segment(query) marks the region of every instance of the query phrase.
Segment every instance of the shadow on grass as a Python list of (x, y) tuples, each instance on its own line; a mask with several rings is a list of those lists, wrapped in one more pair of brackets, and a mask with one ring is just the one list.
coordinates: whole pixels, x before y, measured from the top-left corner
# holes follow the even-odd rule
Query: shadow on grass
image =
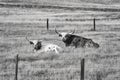
[(21, 57), (19, 58), (21, 62), (22, 61), (27, 61), (32, 62), (40, 60), (51, 60), (58, 59), (59, 55), (53, 54), (41, 54), (39, 55), (33, 55)]
[[(19, 54), (18, 60), (21, 61), (25, 61), (32, 62), (42, 60), (46, 60), (44, 61), (57, 59), (59, 58), (59, 55), (53, 54), (42, 54), (40, 55), (24, 55), (20, 56)], [(8, 58), (2, 59), (1, 58), (0, 63), (4, 63), (8, 62), (15, 63), (16, 61), (16, 57), (11, 57), (13, 58)]]

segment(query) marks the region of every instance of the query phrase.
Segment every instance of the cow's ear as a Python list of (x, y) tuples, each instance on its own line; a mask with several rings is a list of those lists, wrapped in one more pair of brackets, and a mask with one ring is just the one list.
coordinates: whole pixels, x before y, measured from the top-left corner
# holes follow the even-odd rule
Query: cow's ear
[(88, 39), (88, 41), (92, 41), (92, 39)]
[(94, 40), (90, 39), (91, 42)]

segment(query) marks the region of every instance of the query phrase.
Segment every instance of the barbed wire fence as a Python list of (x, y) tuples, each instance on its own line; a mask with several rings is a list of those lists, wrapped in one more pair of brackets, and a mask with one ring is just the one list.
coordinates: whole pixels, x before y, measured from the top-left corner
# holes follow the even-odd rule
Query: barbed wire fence
[[(87, 21), (90, 21), (91, 22), (91, 25), (88, 25), (89, 28), (87, 29), (87, 31), (108, 31), (108, 30), (111, 31), (112, 30), (112, 31), (118, 30), (119, 27), (118, 27), (120, 24), (117, 24), (118, 26), (115, 25), (114, 20), (117, 20), (118, 22), (120, 19), (119, 17), (117, 18), (115, 17), (115, 18), (90, 18), (90, 19), (76, 19), (74, 18), (72, 19), (70, 18), (68, 19), (67, 17), (66, 19), (58, 19), (58, 21), (61, 21), (61, 24), (62, 24), (62, 22), (70, 22), (73, 23), (77, 21), (77, 22), (86, 22), (87, 23)], [(48, 32), (49, 31), (49, 27), (53, 27), (53, 25), (52, 24), (50, 24), (51, 21), (56, 21), (54, 19), (49, 19), (48, 17), (46, 20), (48, 21), (46, 23), (47, 26), (46, 27)], [(111, 25), (111, 24), (105, 24), (105, 23), (99, 24), (100, 21), (104, 21), (110, 23), (113, 22), (114, 23), (114, 25)], [(82, 27), (86, 26), (86, 25), (83, 26)], [(100, 25), (102, 25), (101, 27)], [(109, 29), (106, 29), (109, 28)], [(76, 30), (77, 31), (78, 29)], [(109, 22), (109, 21), (111, 21)], [(83, 24), (81, 23), (81, 24)], [(92, 27), (92, 26), (94, 26)], [(42, 19), (41, 19), (42, 20)], [(44, 20), (44, 19), (43, 20)], [(63, 23), (64, 24), (64, 23)], [(56, 24), (57, 25), (57, 24)], [(80, 25), (80, 24), (79, 24)], [(99, 24), (99, 25), (98, 25)], [(55, 26), (55, 25), (54, 25)], [(115, 25), (115, 26), (114, 26)], [(57, 27), (56, 27), (57, 28)]]
[[(20, 70), (19, 65), (20, 64), (21, 60), (20, 56), (17, 54), (14, 59), (11, 59), (14, 62), (14, 71), (13, 71), (13, 74), (14, 74), (14, 80), (20, 80), (19, 76), (21, 75), (21, 77), (23, 76), (21, 74), (19, 70)], [(73, 71), (75, 69), (75, 70), (77, 69), (78, 70), (80, 71), (81, 70), (81, 72), (77, 75), (78, 77), (77, 77), (77, 80), (85, 80), (84, 77), (85, 76), (85, 58), (81, 59), (80, 67), (77, 68), (72, 68)], [(44, 80), (44, 79), (49, 79), (51, 80), (49, 75), (49, 77), (47, 77), (47, 74), (44, 77), (43, 76), (41, 76), (41, 79)], [(54, 75), (56, 71), (61, 69), (53, 69), (51, 68), (51, 69), (49, 69), (49, 71), (53, 71), (52, 73), (54, 73)], [(52, 76), (56, 78), (55, 80), (61, 80), (60, 78), (62, 78), (62, 76), (61, 77)], [(76, 79), (75, 79), (71, 77), (71, 79), (70, 80), (76, 80)], [(6, 76), (5, 75), (3, 79), (5, 80), (7, 78), (5, 78)], [(70, 74), (69, 78), (70, 78), (71, 74)], [(24, 74), (24, 75), (27, 75), (27, 74)], [(44, 70), (45, 68), (43, 68)], [(40, 74), (43, 75), (43, 74)], [(8, 59), (8, 60), (10, 60)], [(68, 78), (68, 77), (66, 79)], [(26, 72), (25, 73), (26, 73)], [(42, 72), (41, 72), (42, 73)], [(57, 73), (58, 74), (58, 73)], [(68, 74), (67, 74), (68, 75)], [(79, 75), (79, 76), (78, 75)]]

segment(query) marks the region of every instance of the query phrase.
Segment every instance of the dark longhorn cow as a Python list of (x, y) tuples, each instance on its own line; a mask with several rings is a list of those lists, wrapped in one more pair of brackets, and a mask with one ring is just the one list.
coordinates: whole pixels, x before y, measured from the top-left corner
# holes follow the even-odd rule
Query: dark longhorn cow
[(92, 39), (85, 38), (81, 36), (76, 35), (72, 34), (76, 31), (74, 30), (73, 32), (69, 33), (64, 32), (60, 33), (55, 29), (55, 31), (59, 36), (60, 37), (61, 37), (63, 42), (64, 42), (66, 47), (69, 46), (74, 46), (75, 48), (80, 47), (84, 47), (82, 48), (86, 47), (90, 47), (99, 48), (99, 44), (94, 42)]

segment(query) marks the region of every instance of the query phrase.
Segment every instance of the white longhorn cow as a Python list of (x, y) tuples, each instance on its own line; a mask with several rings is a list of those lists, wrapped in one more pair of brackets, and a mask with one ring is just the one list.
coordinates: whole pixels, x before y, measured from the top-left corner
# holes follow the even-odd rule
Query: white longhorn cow
[(49, 43), (43, 43), (42, 41), (38, 40), (29, 40), (26, 36), (26, 40), (32, 45), (33, 45), (34, 49), (33, 50), (35, 53), (36, 51), (43, 52), (54, 52), (58, 54), (64, 50), (62, 48), (55, 44)]

